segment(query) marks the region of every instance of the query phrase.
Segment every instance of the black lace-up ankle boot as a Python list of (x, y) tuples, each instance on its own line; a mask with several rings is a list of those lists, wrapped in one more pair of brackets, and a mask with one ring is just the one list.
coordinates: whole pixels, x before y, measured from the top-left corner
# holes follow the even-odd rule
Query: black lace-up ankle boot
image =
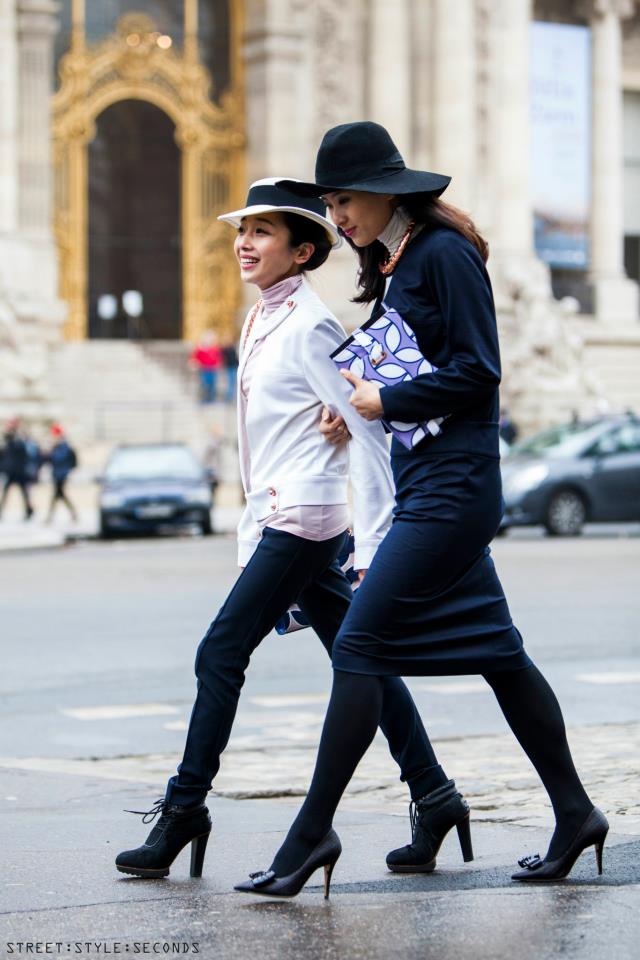
[(469, 807), (461, 795), (456, 789), (454, 780), (450, 781), (416, 801), (410, 803), (410, 817), (412, 837), (411, 844), (391, 851), (386, 858), (387, 867), (393, 872), (406, 873), (430, 873), (435, 869), (437, 853), (447, 833), (456, 826), (464, 862), (473, 861), (469, 821)]
[(162, 878), (169, 875), (171, 865), (182, 849), (191, 841), (191, 854), (190, 877), (201, 877), (206, 848), (212, 825), (208, 809), (203, 803), (187, 806), (171, 804), (161, 797), (150, 811), (126, 811), (143, 815), (143, 823), (152, 822), (159, 813), (160, 818), (151, 831), (144, 844), (137, 848), (120, 853), (115, 861), (117, 869), (124, 873), (147, 878)]

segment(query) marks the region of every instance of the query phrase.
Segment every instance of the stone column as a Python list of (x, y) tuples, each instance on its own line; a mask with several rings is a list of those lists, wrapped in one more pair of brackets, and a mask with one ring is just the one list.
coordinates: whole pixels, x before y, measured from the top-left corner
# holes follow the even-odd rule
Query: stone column
[(0, 292), (0, 339), (4, 338), (5, 349), (0, 350), (0, 417), (17, 413), (34, 422), (54, 414), (49, 376), (51, 347), (59, 341), (66, 306), (57, 298), (57, 260), (52, 228), (50, 103), (52, 90), (52, 43), (57, 24), (58, 4), (45, 0), (0, 0), (0, 98), (3, 102), (0, 117), (2, 167), (0, 181), (3, 193), (0, 203), (0, 258), (4, 288)]
[(591, 264), (590, 275), (594, 293), (594, 309), (597, 319), (608, 324), (638, 323), (638, 285), (625, 276), (623, 261), (623, 153), (622, 124), (621, 17), (633, 14), (633, 4), (628, 0), (595, 0), (591, 7), (592, 53), (592, 187), (591, 210)]
[(434, 12), (430, 2), (412, 3), (411, 12), (411, 85), (413, 92), (412, 119), (412, 165), (421, 170), (434, 170), (433, 155), (433, 69), (435, 45), (434, 40)]
[(409, 0), (370, 0), (369, 13), (367, 103), (367, 118), (379, 123), (387, 128), (407, 163), (411, 166), (412, 142), (412, 117), (413, 99), (411, 85), (411, 24)]
[(0, 0), (0, 233), (10, 233), (15, 229), (17, 217), (17, 151), (16, 147), (17, 131), (17, 97), (16, 68), (17, 58), (15, 12), (15, 0)]
[(452, 176), (452, 182), (443, 198), (471, 212), (475, 203), (475, 185), (477, 181), (476, 132), (476, 77), (474, 0), (457, 0), (453, 6), (449, 0), (433, 0), (433, 42), (432, 169)]
[(50, 237), (52, 225), (51, 182), (51, 141), (50, 98), (52, 90), (53, 60), (53, 39), (58, 27), (57, 20), (58, 4), (49, 0), (19, 0), (17, 8), (19, 104), (18, 110), (19, 152), (18, 164), (19, 182), (18, 218), (20, 230), (31, 236)]
[(333, 126), (367, 117), (366, 96), (368, 49), (367, 0), (349, 0), (348, 5), (342, 0), (314, 0), (314, 3), (305, 5), (311, 10), (307, 29), (310, 33), (313, 68), (310, 74), (311, 86), (307, 102), (312, 105), (313, 121), (311, 166), (315, 163), (316, 150), (325, 132)]
[(306, 145), (300, 123), (308, 111), (308, 103), (303, 113), (301, 92), (305, 86), (305, 40), (298, 10), (292, 0), (251, 0), (247, 4), (244, 44), (246, 91), (248, 161), (247, 170), (249, 181), (268, 176), (294, 174), (299, 165), (301, 149)]
[[(366, 98), (368, 51), (368, 0), (314, 0), (314, 3), (302, 3), (305, 19), (303, 25), (306, 47), (304, 81), (298, 124), (303, 139), (290, 167), (297, 176), (313, 178), (316, 154), (323, 135), (333, 126), (367, 117)], [(313, 275), (314, 288), (347, 327), (353, 326), (361, 319), (361, 309), (349, 302), (355, 292), (356, 257), (346, 243), (342, 248), (332, 253), (323, 267)]]
[(533, 259), (533, 234), (529, 176), (530, 151), (529, 140), (529, 30), (532, 17), (532, 0), (496, 0), (491, 6), (491, 21), (489, 29), (490, 63), (492, 68), (490, 115), (488, 123), (487, 149), (488, 181), (492, 187), (493, 212), (490, 237), (492, 249), (498, 255), (508, 253), (522, 259)]

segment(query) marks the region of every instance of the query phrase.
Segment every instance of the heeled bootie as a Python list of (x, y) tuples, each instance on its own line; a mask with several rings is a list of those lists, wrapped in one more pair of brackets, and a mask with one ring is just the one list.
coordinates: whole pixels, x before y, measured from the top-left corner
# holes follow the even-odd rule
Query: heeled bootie
[(602, 863), (604, 845), (609, 828), (608, 820), (598, 807), (594, 807), (564, 852), (554, 860), (541, 859), (538, 854), (529, 855), (518, 861), (522, 870), (512, 875), (513, 880), (532, 883), (554, 882), (565, 878), (570, 872), (581, 853), (590, 846), (595, 846), (597, 871), (600, 876), (603, 872)]
[(278, 877), (273, 870), (261, 871), (250, 874), (249, 880), (235, 885), (234, 889), (239, 892), (265, 896), (284, 898), (293, 897), (299, 893), (315, 871), (321, 867), (324, 867), (324, 898), (329, 899), (330, 883), (333, 870), (342, 850), (340, 839), (334, 830), (330, 829), (323, 839), (318, 843), (301, 866), (288, 876)]
[(191, 854), (190, 877), (201, 877), (206, 848), (212, 826), (211, 818), (207, 807), (202, 802), (188, 807), (170, 803), (161, 797), (150, 811), (126, 811), (143, 815), (143, 823), (152, 822), (159, 813), (160, 818), (151, 831), (144, 844), (137, 848), (121, 852), (117, 857), (115, 862), (118, 870), (124, 873), (147, 878), (162, 878), (169, 875), (172, 863), (183, 848), (191, 841)]
[(447, 833), (456, 826), (464, 862), (473, 861), (473, 856), (469, 820), (469, 806), (457, 790), (454, 781), (450, 781), (416, 801), (410, 803), (410, 817), (412, 840), (410, 844), (392, 851), (387, 855), (386, 862), (390, 871), (401, 873), (430, 873), (435, 869), (437, 853)]

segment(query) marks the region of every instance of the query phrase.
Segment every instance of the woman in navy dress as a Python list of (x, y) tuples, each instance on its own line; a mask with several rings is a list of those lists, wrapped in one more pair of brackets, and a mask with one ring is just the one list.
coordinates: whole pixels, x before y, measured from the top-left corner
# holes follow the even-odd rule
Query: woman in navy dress
[[(542, 780), (554, 808), (556, 827), (545, 857), (524, 857), (514, 880), (547, 881), (565, 877), (584, 848), (595, 844), (599, 869), (608, 822), (587, 796), (573, 764), (560, 708), (552, 689), (526, 653), (510, 613), (487, 546), (498, 531), (502, 509), (498, 443), (500, 362), (494, 303), (486, 267), (488, 247), (467, 216), (439, 199), (450, 178), (407, 169), (387, 131), (375, 123), (343, 124), (327, 132), (318, 153), (315, 184), (286, 185), (324, 198), (332, 219), (360, 257), (359, 302), (375, 302), (374, 313), (393, 307), (414, 331), (420, 351), (438, 370), (385, 388), (344, 372), (354, 388), (350, 402), (364, 419), (412, 422), (446, 417), (439, 437), (428, 437), (410, 451), (394, 439), (391, 452), (396, 491), (394, 523), (384, 539), (344, 621), (333, 648), (334, 682), (310, 792), (269, 870), (255, 875), (235, 889), (274, 896), (296, 894), (316, 868), (325, 866), (325, 893), (341, 847), (331, 824), (337, 805), (379, 724), (384, 676), (482, 674), (490, 685), (509, 724)], [(458, 823), (445, 784), (419, 807), (414, 842), (434, 854), (447, 830)], [(397, 870), (416, 860), (411, 846), (389, 854), (388, 865)]]

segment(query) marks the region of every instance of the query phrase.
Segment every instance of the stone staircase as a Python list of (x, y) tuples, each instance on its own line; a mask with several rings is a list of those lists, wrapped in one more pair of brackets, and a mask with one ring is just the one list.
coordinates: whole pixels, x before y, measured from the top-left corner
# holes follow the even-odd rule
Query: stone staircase
[(235, 408), (220, 403), (204, 408), (197, 401), (197, 379), (187, 366), (188, 349), (183, 343), (146, 345), (125, 341), (92, 340), (62, 343), (52, 356), (50, 383), (58, 402), (59, 418), (75, 444), (83, 453), (81, 462), (99, 468), (112, 446), (122, 443), (184, 442), (202, 456), (214, 432), (222, 438), (222, 469), (224, 480), (237, 478)]
[[(161, 442), (183, 441), (203, 456), (213, 434), (221, 438), (221, 474), (224, 481), (236, 484), (238, 480), (235, 409), (222, 403), (202, 408), (197, 401), (197, 380), (187, 365), (189, 346), (183, 343), (144, 343), (98, 340), (62, 344), (53, 354), (50, 379), (57, 401), (57, 415), (81, 453), (81, 463), (98, 473), (112, 447), (118, 443)], [(580, 360), (583, 376), (591, 385), (590, 393), (578, 401), (575, 378), (549, 378), (541, 390), (531, 390), (532, 377), (523, 403), (510, 398), (513, 373), (506, 350), (503, 396), (525, 436), (550, 423), (566, 420), (577, 409), (582, 416), (632, 409), (640, 415), (640, 329), (601, 329), (591, 318), (573, 321), (582, 343)]]

